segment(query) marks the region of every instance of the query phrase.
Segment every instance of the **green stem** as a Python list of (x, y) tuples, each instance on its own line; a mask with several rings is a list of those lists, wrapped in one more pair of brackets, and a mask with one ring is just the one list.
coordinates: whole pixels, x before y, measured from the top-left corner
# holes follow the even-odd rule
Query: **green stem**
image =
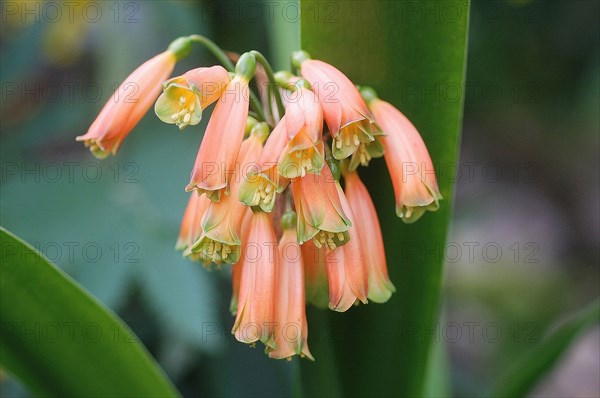
[(266, 72), (267, 76), (269, 80), (269, 93), (272, 93), (275, 97), (276, 102), (279, 115), (280, 119), (284, 115), (285, 111), (280, 93), (278, 89), (278, 85), (274, 76), (274, 72), (269, 63), (266, 59), (260, 52), (254, 50), (250, 52), (252, 53), (255, 57), (258, 62), (262, 65)]
[[(202, 45), (213, 54), (213, 56), (230, 72), (235, 72), (235, 66), (226, 53), (215, 43), (211, 40), (201, 35), (190, 35), (190, 39), (194, 42)], [(252, 109), (259, 117), (263, 121), (267, 120), (261, 105), (260, 101), (254, 92), (250, 89), (250, 104)]]
[(202, 45), (211, 52), (224, 67), (230, 72), (234, 72), (235, 66), (226, 53), (215, 43), (211, 40), (203, 36), (199, 35), (190, 35), (190, 39), (194, 42)]

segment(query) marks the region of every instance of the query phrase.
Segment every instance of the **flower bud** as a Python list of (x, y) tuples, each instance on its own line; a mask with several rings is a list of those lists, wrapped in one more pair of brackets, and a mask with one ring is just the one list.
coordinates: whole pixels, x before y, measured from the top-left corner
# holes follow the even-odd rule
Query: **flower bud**
[(191, 37), (188, 36), (184, 37), (180, 37), (171, 42), (167, 50), (171, 52), (175, 55), (177, 62), (185, 58), (190, 54), (192, 47), (192, 43)]
[(236, 75), (240, 76), (246, 81), (250, 81), (254, 75), (256, 71), (256, 60), (253, 54), (247, 52), (241, 55), (236, 65), (235, 69)]
[(306, 60), (307, 60), (311, 59), (310, 55), (308, 52), (301, 50), (292, 53), (291, 58), (291, 63), (293, 68), (300, 69), (301, 64)]

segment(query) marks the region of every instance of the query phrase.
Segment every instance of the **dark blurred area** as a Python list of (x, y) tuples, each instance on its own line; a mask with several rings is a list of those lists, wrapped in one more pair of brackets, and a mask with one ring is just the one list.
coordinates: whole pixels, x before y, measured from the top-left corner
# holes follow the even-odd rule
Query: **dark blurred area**
[[(185, 260), (173, 249), (187, 196), (184, 190), (201, 138), (202, 128), (189, 129), (183, 134), (163, 124), (150, 112), (125, 142), (118, 156), (99, 162), (73, 137), (84, 133), (119, 82), (140, 63), (165, 49), (174, 37), (195, 33), (204, 34), (235, 53), (257, 48), (273, 60), (276, 68), (287, 68), (287, 56), (298, 46), (296, 2), (226, 1), (78, 2), (71, 16), (58, 2), (3, 1), (0, 49), (2, 97), (0, 111), (2, 172), (1, 225), (31, 243), (120, 315), (140, 337), (185, 396), (289, 396), (298, 363), (268, 360), (259, 348), (252, 349), (234, 341), (229, 332), (233, 320), (228, 310), (231, 291), (228, 272), (210, 272)], [(549, 328), (599, 295), (600, 45), (600, 3), (595, 1), (478, 1), (472, 1), (463, 136), (460, 164), (441, 170), (439, 178), (456, 178), (456, 206), (450, 239), (444, 250), (446, 265), (443, 308), (437, 340), (447, 350), (452, 387), (456, 396), (482, 395), (505, 368), (528, 347), (542, 339)], [(584, 334), (532, 395), (553, 396), (599, 396), (599, 328)], [(189, 59), (177, 66), (175, 74), (216, 61), (198, 47)], [(30, 396), (18, 382), (5, 375), (0, 380), (3, 396)], [(456, 100), (455, 87), (438, 87), (422, 102)], [(60, 15), (49, 4), (59, 4)]]
[[(445, 343), (449, 346), (455, 393), (460, 396), (479, 394), (530, 345), (540, 340), (556, 321), (599, 296), (599, 144), (600, 30), (597, 22), (600, 15), (599, 3), (586, 1), (473, 1), (471, 11), (463, 138), (456, 190), (455, 218), (446, 252), (445, 308), (447, 321), (461, 325), (462, 337), (455, 342), (456, 331), (449, 328)], [(588, 333), (570, 352), (562, 365), (532, 394), (551, 396), (598, 396), (600, 389), (598, 374), (599, 333), (597, 329)]]

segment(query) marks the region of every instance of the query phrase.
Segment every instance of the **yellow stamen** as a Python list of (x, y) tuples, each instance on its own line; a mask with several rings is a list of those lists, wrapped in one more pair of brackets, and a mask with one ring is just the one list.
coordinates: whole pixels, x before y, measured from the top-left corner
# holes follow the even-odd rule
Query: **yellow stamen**
[(347, 146), (350, 146), (351, 142), (351, 140), (350, 142), (351, 138), (350, 135), (346, 135), (345, 138), (345, 142), (343, 143)]
[[(315, 245), (319, 248), (325, 247), (323, 248), (330, 250), (334, 250), (337, 246), (337, 245), (333, 238), (338, 238), (341, 242), (344, 239), (339, 239), (339, 233), (337, 234), (332, 232), (320, 230), (317, 234), (313, 240)], [(341, 237), (343, 238), (343, 233)]]
[(229, 247), (227, 245), (223, 245), (221, 255), (221, 256), (224, 261), (227, 257), (230, 251)]
[(361, 165), (366, 166), (370, 163), (369, 162), (372, 158), (367, 149), (365, 144), (361, 143), (358, 147), (358, 154)]
[(337, 149), (341, 149), (343, 144), (342, 142), (342, 138), (339, 136), (335, 138), (335, 144)]
[(271, 182), (267, 181), (263, 178), (261, 178), (261, 182), (258, 185), (257, 190), (254, 195), (254, 205), (259, 205), (262, 201), (266, 206), (272, 201), (275, 195), (275, 187)]
[[(176, 126), (182, 130), (186, 127), (190, 125), (191, 119), (194, 112), (196, 108), (196, 103), (193, 98), (187, 98), (184, 96), (180, 96), (179, 101), (179, 110), (171, 115), (171, 119), (175, 122)], [(186, 104), (190, 104), (187, 107)], [(190, 99), (190, 101), (187, 100)]]
[(227, 260), (233, 252), (235, 247), (228, 244), (216, 241), (209, 239), (209, 241), (204, 244), (200, 246), (199, 250), (203, 258), (205, 258), (210, 262), (214, 263), (218, 266), (222, 263), (227, 261)]
[(313, 169), (313, 164), (312, 159), (313, 149), (304, 149), (295, 151), (294, 156), (298, 159), (297, 163), (300, 169), (299, 171), (301, 176), (305, 176), (307, 172)]

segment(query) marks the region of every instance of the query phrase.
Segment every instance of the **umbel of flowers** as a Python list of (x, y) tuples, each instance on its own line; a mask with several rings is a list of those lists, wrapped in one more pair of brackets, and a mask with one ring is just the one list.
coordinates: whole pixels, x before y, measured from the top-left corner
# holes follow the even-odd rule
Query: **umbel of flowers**
[[(385, 303), (396, 290), (388, 275), (383, 239), (374, 204), (358, 173), (358, 168), (368, 166), (371, 160), (384, 156), (395, 191), (397, 216), (407, 223), (414, 223), (428, 210), (437, 211), (441, 197), (427, 148), (415, 126), (394, 106), (380, 99), (372, 88), (357, 88), (339, 69), (300, 50), (292, 55), (291, 70), (274, 73), (263, 55), (254, 50), (235, 57), (235, 66), (227, 54), (205, 37), (194, 35), (176, 39), (166, 51), (144, 63), (129, 76), (117, 90), (118, 94), (132, 84), (137, 88), (135, 99), (116, 94), (105, 106), (86, 134), (79, 137), (97, 158), (115, 154), (125, 138), (153, 105), (157, 118), (182, 130), (200, 123), (207, 106), (216, 103), (209, 120), (187, 186), (189, 197), (176, 246), (189, 259), (203, 263), (207, 267), (231, 264), (233, 290), (230, 308), (235, 318), (232, 331), (237, 340), (250, 344), (261, 341), (269, 358), (290, 358), (295, 355), (313, 359), (307, 344), (308, 329), (305, 311), (306, 303), (343, 312), (360, 303)], [(189, 55), (193, 42), (205, 45), (223, 65), (197, 68), (167, 80), (177, 61)], [(249, 82), (256, 78), (259, 96), (252, 92)]]

